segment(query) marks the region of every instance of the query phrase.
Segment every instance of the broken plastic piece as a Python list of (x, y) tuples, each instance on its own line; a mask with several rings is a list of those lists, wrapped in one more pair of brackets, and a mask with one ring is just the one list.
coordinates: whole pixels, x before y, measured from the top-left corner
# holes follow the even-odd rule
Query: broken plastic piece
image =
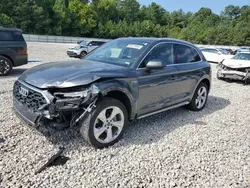
[(46, 163), (39, 169), (35, 172), (35, 175), (42, 172), (44, 170), (48, 167), (52, 166), (53, 165), (58, 165), (60, 162), (60, 160), (64, 162), (64, 163), (61, 164), (65, 164), (69, 158), (62, 156), (60, 155), (63, 153), (64, 149), (63, 147), (60, 147), (58, 152), (49, 159), (47, 163)]
[(77, 119), (76, 120), (75, 122), (78, 123), (84, 116), (88, 111), (90, 113), (95, 106), (96, 108), (95, 104), (98, 98), (98, 97), (86, 108), (85, 108), (83, 113), (81, 114), (83, 115), (79, 115), (81, 116)]

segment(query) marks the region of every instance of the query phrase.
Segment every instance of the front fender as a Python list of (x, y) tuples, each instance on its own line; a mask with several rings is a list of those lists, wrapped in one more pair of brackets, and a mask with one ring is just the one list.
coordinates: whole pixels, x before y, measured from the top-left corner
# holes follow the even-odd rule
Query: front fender
[(130, 82), (119, 80), (110, 80), (112, 81), (108, 81), (97, 83), (94, 84), (98, 87), (102, 96), (106, 96), (109, 92), (113, 91), (117, 91), (121, 92), (127, 96), (130, 102), (131, 106), (131, 113), (130, 115), (131, 119), (134, 119), (135, 115), (136, 115), (138, 98), (138, 85), (136, 81), (128, 81)]

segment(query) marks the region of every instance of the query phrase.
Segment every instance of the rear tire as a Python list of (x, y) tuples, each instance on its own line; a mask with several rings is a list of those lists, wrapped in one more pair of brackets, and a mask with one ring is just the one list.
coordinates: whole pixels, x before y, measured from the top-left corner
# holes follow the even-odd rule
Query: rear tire
[(12, 70), (13, 66), (12, 67), (12, 62), (7, 58), (3, 56), (0, 56), (0, 76), (5, 76), (9, 74)]
[(118, 142), (123, 135), (124, 131), (128, 124), (128, 115), (126, 107), (119, 101), (112, 98), (107, 98), (105, 97), (95, 105), (98, 106), (85, 118), (80, 122), (80, 130), (81, 134), (86, 141), (91, 145), (95, 147), (100, 149), (111, 146)]
[(207, 101), (208, 93), (208, 87), (205, 83), (201, 82), (196, 89), (193, 97), (191, 101), (187, 106), (187, 108), (193, 111), (198, 111), (202, 110), (205, 106)]

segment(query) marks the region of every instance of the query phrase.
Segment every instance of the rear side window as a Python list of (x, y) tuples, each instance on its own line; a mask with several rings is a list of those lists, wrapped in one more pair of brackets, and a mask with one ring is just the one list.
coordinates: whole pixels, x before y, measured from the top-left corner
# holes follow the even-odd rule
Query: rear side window
[(16, 41), (24, 41), (24, 40), (23, 36), (21, 32), (13, 32), (15, 42)]
[(0, 31), (0, 41), (13, 41), (14, 39), (12, 32), (4, 31)]
[(176, 58), (175, 63), (178, 64), (188, 63), (193, 62), (197, 62), (201, 60), (201, 59), (199, 55), (196, 50), (190, 47), (183, 45), (176, 44), (175, 47), (175, 54)]

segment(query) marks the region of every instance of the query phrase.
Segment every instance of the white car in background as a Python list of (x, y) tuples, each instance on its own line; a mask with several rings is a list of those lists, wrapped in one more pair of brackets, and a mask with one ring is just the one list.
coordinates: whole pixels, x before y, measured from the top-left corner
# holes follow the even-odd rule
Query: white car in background
[(208, 62), (220, 63), (221, 62), (224, 60), (229, 59), (230, 59), (235, 55), (231, 55), (228, 51), (224, 49), (208, 48), (201, 48), (201, 51), (205, 57)]
[(250, 83), (250, 52), (240, 52), (231, 59), (224, 60), (223, 62), (219, 63), (217, 73), (217, 78), (220, 79), (224, 79), (239, 80), (247, 82), (245, 83)]
[(68, 48), (67, 53), (68, 56), (70, 57), (81, 58), (81, 59), (87, 55), (89, 53), (100, 46), (106, 43), (107, 42), (101, 41), (90, 41), (92, 42), (81, 41), (78, 46)]
[(250, 52), (250, 47), (242, 47), (236, 51), (238, 52), (236, 53), (245, 52)]

